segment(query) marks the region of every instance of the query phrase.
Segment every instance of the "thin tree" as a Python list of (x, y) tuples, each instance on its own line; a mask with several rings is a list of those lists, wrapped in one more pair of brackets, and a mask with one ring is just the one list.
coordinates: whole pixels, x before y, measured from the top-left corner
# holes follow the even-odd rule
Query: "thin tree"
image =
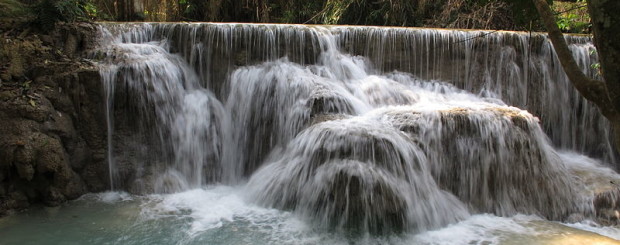
[(587, 0), (588, 8), (592, 22), (592, 29), (594, 37), (594, 41), (599, 56), (601, 73), (604, 81), (592, 79), (584, 74), (575, 61), (562, 33), (556, 23), (555, 18), (546, 0), (533, 0), (546, 29), (563, 68), (572, 84), (584, 98), (594, 103), (602, 113), (610, 122), (613, 128), (616, 146), (616, 148), (620, 148), (620, 13), (620, 1), (616, 0)]

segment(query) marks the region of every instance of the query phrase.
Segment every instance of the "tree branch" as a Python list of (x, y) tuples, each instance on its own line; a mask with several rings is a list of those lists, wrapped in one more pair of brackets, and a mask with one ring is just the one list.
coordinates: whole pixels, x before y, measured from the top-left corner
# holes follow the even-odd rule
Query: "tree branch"
[(610, 120), (614, 117), (618, 116), (609, 98), (607, 89), (604, 82), (592, 79), (585, 75), (575, 61), (563, 35), (556, 23), (551, 9), (545, 0), (533, 0), (546, 29), (548, 32), (548, 36), (551, 41), (562, 66), (570, 81), (583, 97), (596, 104), (603, 114)]

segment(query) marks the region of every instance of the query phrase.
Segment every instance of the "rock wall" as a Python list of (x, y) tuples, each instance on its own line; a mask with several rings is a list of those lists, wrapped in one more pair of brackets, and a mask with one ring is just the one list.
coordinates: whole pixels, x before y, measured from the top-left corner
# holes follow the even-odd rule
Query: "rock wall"
[(105, 163), (105, 116), (102, 110), (102, 92), (99, 73), (92, 63), (80, 58), (88, 48), (94, 44), (96, 31), (94, 25), (86, 24), (60, 24), (50, 34), (29, 34), (28, 30), (8, 30), (4, 36), (6, 45), (0, 51), (0, 63), (6, 65), (0, 68), (0, 164), (0, 216), (15, 210), (23, 209), (35, 203), (41, 203), (52, 206), (58, 205), (64, 201), (74, 199), (87, 192), (106, 190), (107, 185), (107, 167)]

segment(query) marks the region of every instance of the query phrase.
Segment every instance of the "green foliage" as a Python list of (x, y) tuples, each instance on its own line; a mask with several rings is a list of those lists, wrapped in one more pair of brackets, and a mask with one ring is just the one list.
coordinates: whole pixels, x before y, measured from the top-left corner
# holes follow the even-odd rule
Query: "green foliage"
[[(516, 29), (524, 30), (528, 30), (535, 27), (531, 26), (531, 24), (536, 24), (539, 18), (538, 12), (532, 0), (468, 0), (469, 5), (474, 7), (474, 8), (482, 6), (492, 2), (503, 2), (509, 4), (510, 10), (512, 13), (510, 17), (515, 27), (519, 27)], [(554, 2), (551, 0), (547, 0), (548, 4), (552, 4)]]
[(86, 3), (82, 6), (85, 16), (82, 17), (84, 17), (88, 20), (94, 20), (99, 19), (102, 15), (102, 13), (100, 13), (97, 7), (94, 3), (90, 1), (86, 1)]
[[(283, 12), (281, 20), (288, 23), (303, 23), (308, 21), (299, 21), (299, 16), (309, 16), (310, 23), (323, 24), (385, 25), (394, 26), (417, 26), (426, 25), (446, 27), (451, 23), (459, 20), (471, 23), (487, 23), (490, 16), (501, 20), (506, 23), (513, 23), (521, 29), (527, 29), (532, 21), (538, 18), (536, 10), (531, 0), (321, 0), (315, 1), (300, 2), (301, 8), (293, 8)], [(489, 8), (489, 6), (508, 6), (507, 9)], [(478, 25), (477, 29), (487, 27)]]
[(394, 1), (382, 1), (360, 0), (343, 14), (343, 21), (348, 23), (370, 25), (408, 26), (412, 26), (415, 25), (416, 19), (416, 10), (419, 1), (408, 1), (404, 0)]
[(575, 14), (567, 14), (569, 15), (562, 16), (557, 19), (557, 23), (560, 29), (564, 32), (580, 33), (587, 32), (591, 25), (589, 22), (578, 21), (580, 17)]
[(7, 20), (17, 18), (26, 18), (30, 16), (31, 14), (28, 8), (22, 3), (16, 0), (0, 0), (0, 19), (5, 20)]
[(92, 2), (88, 0), (42, 0), (33, 6), (33, 12), (37, 14), (37, 15), (33, 23), (45, 29), (52, 27), (56, 22), (61, 21), (69, 22), (80, 21), (86, 21), (95, 19), (98, 14), (98, 10)]
[(321, 23), (328, 24), (337, 24), (341, 23), (340, 20), (343, 16), (343, 12), (344, 14), (352, 3), (353, 4), (356, 0), (328, 0), (323, 11), (321, 15)]
[(58, 20), (66, 21), (71, 22), (78, 20), (78, 18), (82, 19), (86, 16), (86, 12), (84, 8), (86, 1), (82, 0), (63, 0), (59, 1), (55, 1), (53, 4), (53, 9), (57, 16)]
[[(512, 4), (512, 8), (511, 8), (514, 17), (515, 25), (520, 26), (527, 26), (535, 20), (539, 20), (539, 15), (537, 10), (532, 0), (521, 0), (509, 1), (503, 0)], [(547, 0), (548, 4), (550, 4), (553, 2), (551, 0)]]
[[(308, 19), (301, 22), (308, 22), (320, 24), (343, 24), (366, 25), (412, 26), (415, 22), (416, 8), (420, 0), (389, 0), (326, 0), (324, 1), (313, 1), (304, 3), (300, 9), (292, 9), (291, 12), (285, 12), (285, 21), (290, 22), (296, 16)], [(296, 15), (295, 12), (300, 13)]]
[[(209, 1), (199, 0), (178, 0), (171, 5), (176, 5), (177, 11), (176, 15), (182, 20), (199, 21), (204, 21), (208, 11), (208, 7)], [(148, 17), (148, 12), (144, 14)]]
[(280, 22), (285, 23), (318, 23), (319, 16), (324, 7), (323, 1), (304, 1), (297, 3), (293, 3), (282, 6), (279, 8), (281, 12)]
[[(264, 22), (365, 25), (420, 26), (463, 28), (502, 28), (520, 30), (541, 30), (537, 24), (538, 15), (531, 0), (310, 0), (168, 0), (164, 1), (144, 1), (143, 13), (147, 20), (156, 21), (214, 21), (237, 22)], [(114, 0), (39, 0), (38, 9), (38, 23), (45, 25), (59, 21), (68, 21), (98, 19), (107, 19), (118, 14), (115, 9)], [(575, 30), (583, 27), (570, 25), (570, 29)], [(568, 26), (571, 22), (571, 18), (563, 22)], [(16, 0), (0, 0), (1, 1), (18, 1)]]
[(589, 14), (587, 11), (587, 5), (585, 0), (578, 0), (575, 2), (556, 2), (553, 7), (556, 12), (556, 22), (558, 26), (563, 32), (574, 33), (589, 33), (591, 27)]
[(178, 3), (180, 8), (183, 15), (194, 15), (197, 10), (197, 3), (192, 2), (194, 1), (186, 0), (178, 0)]

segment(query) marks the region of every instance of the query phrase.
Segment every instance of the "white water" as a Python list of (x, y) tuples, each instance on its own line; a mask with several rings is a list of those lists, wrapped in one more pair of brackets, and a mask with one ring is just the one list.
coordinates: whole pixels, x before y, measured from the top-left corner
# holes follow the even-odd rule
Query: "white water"
[[(561, 220), (579, 216), (579, 223), (593, 217), (591, 184), (574, 180), (584, 172), (602, 177), (600, 167), (584, 164), (596, 161), (581, 155), (590, 154), (610, 162), (614, 159), (606, 122), (569, 87), (546, 42), (520, 34), (503, 33), (492, 35), (485, 41), (459, 42), (479, 34), (458, 31), (265, 25), (221, 24), (147, 24), (102, 26), (101, 70), (107, 100), (108, 139), (111, 187), (139, 193), (160, 193), (140, 201), (140, 221), (151, 224), (135, 228), (146, 229), (172, 218), (183, 228), (172, 239), (180, 244), (197, 242), (242, 228), (245, 235), (270, 243), (348, 243), (352, 241), (372, 243), (435, 243), (428, 239), (442, 238), (439, 244), (482, 243), (508, 243), (522, 240), (539, 242), (564, 232), (565, 226), (542, 219)], [(573, 50), (586, 70), (591, 61), (589, 44), (577, 38)], [(578, 159), (557, 153), (552, 144), (559, 148), (581, 151)], [(234, 186), (249, 181), (244, 188), (222, 186), (203, 188), (216, 182)], [(583, 222), (571, 226), (610, 233)], [(138, 234), (120, 242), (133, 243), (143, 239)], [(518, 106), (540, 113), (541, 119), (524, 110), (509, 105)], [(600, 144), (590, 148), (593, 135)], [(550, 108), (558, 103), (572, 106)], [(585, 133), (580, 127), (597, 129)], [(541, 234), (525, 234), (533, 229)], [(464, 237), (452, 237), (461, 231)]]
[[(156, 192), (172, 192), (199, 187), (207, 183), (205, 179), (208, 175), (224, 178), (233, 174), (220, 172), (219, 164), (227, 161), (229, 149), (223, 150), (222, 144), (230, 141), (224, 133), (229, 131), (230, 120), (221, 102), (209, 91), (201, 87), (195, 73), (181, 57), (169, 53), (167, 41), (155, 41), (137, 44), (112, 41), (116, 44), (103, 51), (109, 60), (101, 71), (105, 87), (106, 94), (115, 94), (117, 89), (123, 89), (129, 99), (125, 106), (134, 108), (124, 108), (130, 124), (137, 124), (138, 130), (146, 132), (150, 146), (159, 145), (161, 152), (149, 152), (142, 160), (148, 159), (158, 162), (165, 162), (148, 170), (157, 172), (153, 183), (147, 183)], [(109, 98), (106, 109), (109, 125), (108, 147), (112, 149), (113, 131), (114, 98)], [(114, 172), (116, 161), (114, 150), (109, 150), (108, 157), (112, 172), (111, 183), (114, 188), (118, 173)], [(206, 173), (202, 170), (203, 166), (208, 166), (210, 172)]]
[(197, 244), (403, 244), (431, 244), (435, 245), (464, 244), (617, 244), (620, 233), (618, 228), (596, 226), (590, 222), (567, 224), (551, 222), (535, 216), (518, 215), (506, 217), (499, 217), (487, 214), (474, 215), (460, 222), (436, 230), (413, 234), (358, 237), (348, 234), (318, 231), (291, 213), (257, 206), (245, 200), (244, 187), (209, 186), (178, 193), (143, 196), (131, 196), (125, 193), (112, 192), (100, 194), (90, 194), (59, 208), (34, 209), (26, 213), (0, 219), (0, 243), (8, 245), (19, 244), (174, 244), (182, 245)]

